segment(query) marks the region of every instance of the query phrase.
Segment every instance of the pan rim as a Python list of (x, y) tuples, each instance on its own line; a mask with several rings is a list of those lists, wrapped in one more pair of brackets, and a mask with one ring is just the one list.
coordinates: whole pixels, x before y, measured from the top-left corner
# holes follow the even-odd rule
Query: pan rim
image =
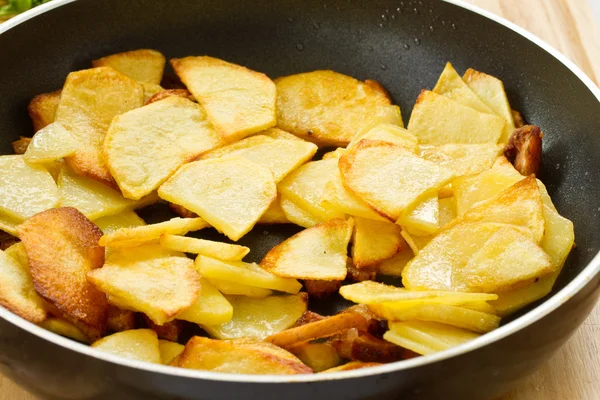
[[(168, 375), (179, 378), (189, 378), (228, 382), (273, 384), (290, 383), (316, 382), (357, 378), (390, 373), (424, 366), (458, 356), (491, 344), (533, 324), (558, 308), (574, 296), (600, 273), (600, 251), (581, 272), (560, 291), (526, 314), (497, 329), (471, 341), (438, 353), (369, 368), (324, 374), (288, 375), (255, 375), (222, 373), (187, 369), (148, 363), (124, 358), (98, 350), (50, 332), (0, 307), (0, 318), (49, 342), (84, 355), (122, 366), (140, 370)], [(600, 88), (576, 65), (552, 46), (535, 35), (505, 19), (462, 0), (443, 0), (446, 2), (465, 9), (497, 23), (517, 33), (544, 50), (568, 68), (588, 89), (600, 101)], [(37, 7), (0, 24), (0, 34), (5, 32), (39, 15), (78, 0), (55, 0)]]

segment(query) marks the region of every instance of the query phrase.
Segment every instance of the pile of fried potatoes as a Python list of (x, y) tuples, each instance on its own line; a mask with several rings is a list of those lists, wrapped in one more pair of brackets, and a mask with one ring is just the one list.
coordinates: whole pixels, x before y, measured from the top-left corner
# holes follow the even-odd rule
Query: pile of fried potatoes
[[(559, 215), (543, 184), (535, 177), (540, 165), (542, 132), (511, 109), (501, 80), (469, 68), (462, 78), (448, 62), (433, 90), (420, 93), (406, 129), (398, 107), (378, 81), (359, 80), (331, 71), (316, 71), (272, 79), (263, 74), (207, 55), (170, 60), (177, 79), (164, 75), (165, 57), (155, 50), (135, 50), (94, 60), (92, 68), (70, 73), (60, 91), (35, 96), (28, 108), (36, 134), (14, 142), (15, 155), (0, 156), (0, 229), (5, 232), (0, 244), (0, 306), (51, 331), (126, 358), (193, 369), (252, 374), (300, 374), (364, 368), (448, 349), (496, 329), (504, 317), (549, 294), (574, 243), (573, 223)], [(258, 224), (297, 224), (305, 229), (272, 248), (259, 264), (243, 261), (253, 249), (235, 243)], [(323, 316), (309, 310), (311, 300), (340, 296), (356, 304), (334, 315)], [(161, 201), (180, 216), (148, 226), (134, 211)], [(185, 234), (213, 228), (224, 235), (223, 241), (200, 239)], [(377, 282), (386, 276), (401, 278), (403, 288)], [(319, 148), (329, 147), (322, 157), (314, 157)]]

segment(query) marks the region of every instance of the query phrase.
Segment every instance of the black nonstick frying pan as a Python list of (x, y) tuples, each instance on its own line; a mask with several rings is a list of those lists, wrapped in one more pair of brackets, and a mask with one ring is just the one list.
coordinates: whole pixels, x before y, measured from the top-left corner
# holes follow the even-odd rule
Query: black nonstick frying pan
[[(419, 91), (433, 86), (446, 61), (452, 61), (459, 71), (471, 67), (499, 77), (505, 82), (512, 106), (523, 113), (527, 121), (541, 126), (545, 132), (542, 176), (560, 212), (574, 222), (577, 246), (570, 256), (552, 295), (532, 306), (495, 331), (466, 344), (441, 353), (367, 369), (325, 375), (275, 376), (232, 375), (179, 369), (120, 359), (45, 331), (0, 308), (0, 367), (2, 372), (41, 397), (51, 399), (260, 399), (309, 400), (328, 399), (494, 399), (509, 390), (517, 381), (531, 373), (560, 347), (591, 311), (599, 294), (600, 200), (600, 91), (578, 68), (531, 35), (511, 25), (454, 4), (431, 0), (414, 1), (278, 0), (153, 0), (56, 0), (0, 25), (0, 154), (12, 153), (10, 142), (33, 132), (25, 110), (32, 96), (60, 88), (68, 72), (90, 67), (90, 60), (115, 52), (139, 48), (157, 48), (169, 57), (209, 54), (276, 76), (317, 69), (331, 69), (363, 79), (372, 78), (381, 82), (401, 107), (406, 122)], [(255, 230), (246, 240), (258, 259), (267, 248), (294, 232), (285, 228), (268, 227)]]

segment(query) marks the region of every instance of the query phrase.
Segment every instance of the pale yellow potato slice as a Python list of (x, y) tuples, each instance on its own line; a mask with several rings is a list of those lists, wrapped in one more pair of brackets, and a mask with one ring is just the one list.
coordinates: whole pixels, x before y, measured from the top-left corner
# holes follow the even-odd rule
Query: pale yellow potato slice
[(159, 85), (157, 84), (148, 83), (144, 82), (140, 82), (144, 89), (144, 104), (148, 104), (149, 100), (157, 94), (165, 91), (166, 90)]
[(165, 234), (183, 235), (191, 231), (195, 231), (210, 227), (202, 218), (181, 218), (177, 217), (166, 221), (154, 224), (139, 226), (128, 228), (120, 228), (111, 233), (105, 234), (100, 238), (99, 244), (102, 246), (120, 248), (136, 247), (158, 239)]
[(454, 176), (451, 170), (420, 158), (401, 146), (379, 141), (361, 140), (357, 146), (343, 155), (339, 161), (339, 167), (344, 185), (357, 195), (367, 202), (380, 213), (395, 221), (414, 205), (432, 193), (436, 193), (442, 187)]
[(418, 98), (412, 112), (408, 126), (408, 130), (418, 137), (420, 143), (424, 144), (441, 145), (451, 143), (497, 143), (501, 136), (504, 129), (505, 121), (496, 115), (482, 113), (448, 98), (430, 91), (423, 91)]
[(122, 213), (99, 218), (93, 221), (98, 227), (102, 230), (103, 234), (109, 234), (114, 232), (122, 228), (132, 228), (146, 225), (145, 221), (141, 218), (133, 211), (127, 211)]
[(141, 82), (159, 85), (162, 79), (166, 60), (163, 54), (155, 50), (147, 49), (139, 49), (110, 55), (92, 61), (93, 67), (110, 67), (135, 80)]
[(161, 357), (157, 335), (153, 330), (147, 329), (140, 329), (136, 330), (130, 330), (113, 334), (105, 337), (93, 343), (91, 347), (129, 359), (161, 364)]
[(478, 96), (465, 82), (456, 71), (450, 62), (447, 63), (436, 84), (432, 92), (442, 95), (482, 113), (493, 114), (492, 109), (481, 100)]
[(485, 143), (483, 144), (446, 144), (438, 146), (420, 146), (419, 150), (419, 154), (422, 158), (452, 169), (457, 177), (477, 174), (490, 169), (499, 155), (502, 153), (503, 146), (493, 143)]
[(27, 109), (34, 128), (34, 132), (36, 132), (55, 121), (56, 110), (60, 99), (61, 91), (59, 90), (53, 92), (40, 94), (34, 97), (29, 104)]
[(403, 229), (401, 233), (402, 237), (403, 237), (407, 244), (414, 254), (414, 255), (418, 255), (420, 250), (431, 240), (432, 236), (423, 236), (411, 235), (407, 230)]
[(353, 245), (351, 253), (354, 265), (358, 268), (371, 267), (383, 261), (392, 257), (403, 250), (405, 243), (401, 235), (401, 227), (389, 221), (379, 221), (358, 217), (354, 217), (354, 230), (352, 240)]
[(218, 148), (212, 150), (203, 154), (199, 159), (216, 158), (234, 154), (240, 151), (256, 146), (273, 142), (277, 140), (267, 135), (263, 135), (263, 132), (258, 133), (260, 134), (253, 135)]
[(346, 146), (357, 134), (367, 130), (380, 123), (394, 123), (403, 126), (399, 107), (392, 106), (387, 94), (378, 87), (361, 82), (351, 77), (332, 71), (313, 71), (279, 78), (275, 80), (277, 87), (277, 125), (282, 129), (308, 140), (325, 145)]
[(36, 132), (26, 150), (23, 157), (26, 162), (40, 164), (52, 162), (67, 156), (74, 154), (78, 147), (78, 143), (71, 134), (71, 133), (58, 123), (52, 123)]
[(353, 225), (353, 219), (332, 219), (303, 230), (270, 250), (261, 262), (261, 267), (275, 275), (287, 278), (318, 280), (343, 280), (346, 276), (347, 271), (346, 267), (347, 247), (351, 237)]
[(176, 73), (201, 105), (205, 108), (208, 115), (217, 130), (227, 142), (233, 142), (249, 135), (272, 127), (277, 124), (275, 113), (276, 101), (276, 88), (274, 83), (264, 74), (218, 59), (206, 56), (173, 59), (170, 61)]
[(118, 191), (95, 180), (75, 174), (70, 168), (64, 165), (59, 173), (57, 182), (60, 199), (60, 206), (67, 207), (73, 207), (77, 209), (90, 219), (95, 220), (102, 217), (110, 216), (122, 213), (154, 203), (158, 201), (156, 193), (151, 194), (137, 201), (124, 198)]
[(323, 160), (331, 159), (332, 158), (339, 159), (340, 156), (345, 153), (346, 149), (347, 148), (339, 147), (335, 150), (331, 151), (324, 154), (322, 157)]
[(25, 162), (22, 155), (12, 155), (8, 156), (0, 156), (0, 198), (0, 212), (8, 217), (18, 221), (22, 221), (40, 212), (57, 206), (59, 201), (58, 189), (51, 175), (45, 168), (28, 164)]
[(166, 182), (161, 186), (158, 192), (160, 197), (170, 202), (180, 205), (204, 218), (207, 222), (232, 240), (236, 241), (250, 231), (276, 198), (277, 192), (272, 173), (267, 168), (244, 158), (234, 156), (221, 158), (202, 160), (187, 164), (182, 167)]
[(65, 82), (56, 113), (55, 121), (59, 123), (75, 137), (79, 145), (75, 154), (66, 158), (67, 163), (76, 173), (99, 181), (115, 187), (115, 182), (105, 162), (102, 147), (106, 133), (114, 117), (130, 110), (142, 106), (144, 98), (144, 89), (140, 84), (124, 75), (109, 67), (100, 67), (70, 73)]
[(426, 355), (447, 349), (464, 343), (479, 337), (480, 335), (469, 331), (444, 324), (420, 321), (409, 321), (407, 322), (398, 322), (390, 323), (390, 330), (384, 334), (384, 339), (405, 348), (413, 351), (419, 354)]
[(410, 260), (414, 259), (414, 254), (412, 250), (405, 241), (403, 245), (404, 249), (394, 256), (388, 259), (383, 261), (376, 266), (377, 273), (382, 275), (395, 276), (400, 277), (404, 268)]
[(298, 141), (304, 141), (303, 139), (290, 133), (278, 128), (270, 128), (262, 132), (259, 133), (262, 135), (267, 136), (274, 139), (293, 140)]
[(162, 365), (168, 365), (180, 355), (183, 351), (185, 347), (184, 345), (175, 342), (164, 340), (158, 339), (158, 343), (161, 361)]
[(307, 309), (308, 297), (305, 292), (294, 295), (271, 296), (263, 298), (254, 298), (242, 296), (231, 296), (227, 298), (233, 307), (233, 317), (229, 322), (219, 325), (211, 325), (203, 324), (203, 329), (214, 338), (223, 339), (252, 338), (262, 340), (269, 336), (289, 328), (294, 325)]
[(217, 279), (212, 278), (208, 279), (220, 292), (226, 295), (238, 295), (256, 298), (262, 298), (272, 295), (273, 291), (269, 289), (241, 284), (236, 282)]
[(188, 308), (179, 313), (176, 318), (177, 319), (189, 321), (201, 325), (215, 325), (224, 324), (230, 321), (234, 311), (232, 305), (209, 281), (203, 278), (201, 281), (201, 288), (200, 293), (196, 301)]
[(10, 234), (10, 235), (18, 237), (18, 227), (22, 220), (9, 216), (5, 214), (0, 211), (0, 230)]
[(439, 226), (442, 227), (448, 224), (457, 217), (456, 207), (456, 203), (454, 197), (443, 198), (438, 200), (439, 208)]
[(168, 249), (187, 253), (200, 254), (210, 257), (225, 260), (238, 261), (243, 259), (250, 251), (248, 247), (219, 242), (170, 234), (165, 234), (160, 237), (160, 245)]
[(364, 133), (356, 135), (352, 140), (347, 147), (347, 149), (351, 149), (357, 145), (359, 141), (363, 139), (376, 140), (392, 143), (404, 147), (414, 153), (416, 153), (418, 146), (418, 140), (416, 136), (402, 127), (392, 124), (380, 124), (369, 130)]
[(314, 215), (300, 207), (297, 203), (284, 194), (280, 194), (280, 205), (284, 214), (289, 221), (295, 224), (303, 227), (308, 228), (317, 224), (324, 220)]
[(425, 236), (437, 232), (440, 226), (440, 210), (438, 197), (437, 193), (431, 193), (409, 209), (407, 211), (403, 216), (396, 221), (396, 223), (403, 226), (411, 235), (420, 236)]
[(78, 328), (73, 324), (65, 320), (57, 318), (50, 317), (41, 322), (39, 326), (56, 334), (78, 341), (84, 343), (90, 343), (90, 339)]
[(136, 200), (154, 191), (182, 165), (193, 160), (203, 153), (221, 145), (222, 141), (210, 122), (201, 106), (184, 98), (173, 96), (115, 117), (106, 134), (103, 147), (107, 165), (125, 197)]
[(261, 268), (256, 264), (245, 263), (240, 261), (224, 261), (200, 255), (195, 259), (195, 266), (202, 276), (210, 280), (214, 279), (246, 285), (261, 288), (280, 291), (292, 294), (298, 293), (303, 286), (297, 280), (279, 277)]
[(279, 224), (292, 223), (288, 219), (285, 213), (280, 204), (280, 198), (278, 197), (272, 201), (269, 207), (261, 217), (257, 223), (260, 224)]
[(193, 305), (196, 301), (201, 289), (200, 276), (194, 267), (193, 261), (189, 258), (171, 254), (155, 246), (141, 246), (121, 252), (113, 252), (106, 261), (103, 267), (89, 272), (87, 276), (89, 281), (102, 291), (108, 295), (110, 302), (120, 308), (144, 313), (155, 323), (161, 325), (176, 318), (177, 314)]

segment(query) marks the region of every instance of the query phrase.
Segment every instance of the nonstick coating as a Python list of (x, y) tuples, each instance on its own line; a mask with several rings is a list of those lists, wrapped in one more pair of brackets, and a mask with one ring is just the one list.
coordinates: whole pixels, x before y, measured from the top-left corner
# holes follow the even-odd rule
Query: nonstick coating
[[(555, 293), (577, 276), (600, 250), (599, 158), (600, 148), (600, 103), (587, 87), (562, 63), (533, 43), (518, 34), (486, 18), (456, 6), (432, 0), (414, 1), (274, 1), (166, 0), (160, 1), (80, 0), (40, 15), (0, 35), (0, 154), (12, 153), (11, 142), (21, 135), (30, 136), (33, 130), (25, 109), (33, 95), (59, 89), (70, 71), (90, 67), (90, 60), (116, 52), (139, 48), (155, 48), (169, 57), (206, 54), (238, 63), (274, 77), (319, 69), (330, 69), (362, 79), (376, 79), (384, 85), (400, 107), (406, 124), (420, 90), (433, 87), (446, 61), (451, 61), (460, 73), (470, 66), (503, 79), (512, 107), (522, 112), (528, 122), (540, 125), (545, 133), (542, 176), (559, 211), (575, 223), (576, 245), (555, 287)], [(504, 340), (461, 358), (462, 368), (447, 362), (395, 373), (393, 377), (365, 378), (360, 389), (347, 391), (347, 386), (359, 385), (359, 380), (291, 385), (284, 395), (290, 399), (311, 395), (324, 399), (334, 392), (348, 399), (372, 398), (435, 398), (443, 392), (452, 398), (481, 398), (500, 394), (554, 351), (582, 321), (595, 301), (596, 285), (588, 288), (552, 315), (528, 328), (519, 337), (534, 341), (527, 343)], [(169, 393), (188, 399), (243, 398), (278, 398), (284, 388), (266, 385), (207, 382), (145, 373), (95, 360), (48, 343), (0, 319), (0, 341), (4, 340), (0, 361), (15, 366), (9, 373), (35, 390), (63, 399), (75, 390), (68, 382), (49, 389), (44, 379), (59, 379), (76, 372), (104, 388), (85, 398), (118, 398), (113, 389), (127, 390), (129, 399), (150, 388), (155, 398), (170, 398)], [(240, 242), (251, 246), (254, 259), (259, 260), (270, 247), (298, 230), (293, 227), (268, 226), (257, 228)], [(155, 382), (150, 387), (130, 382), (123, 388), (123, 378), (134, 376)], [(36, 348), (37, 364), (23, 362), (22, 356), (31, 347)], [(142, 213), (148, 221), (166, 217), (163, 211), (155, 209)], [(313, 304), (321, 310), (333, 311), (339, 303)], [(436, 375), (441, 372), (454, 379), (453, 383)], [(58, 357), (62, 360), (57, 368), (48, 368)], [(474, 384), (464, 380), (480, 376)], [(72, 369), (83, 362), (88, 368)], [(487, 371), (484, 365), (493, 365), (495, 369)], [(115, 386), (106, 388), (98, 380)], [(525, 357), (527, 361), (511, 368)], [(560, 330), (548, 328), (560, 324)]]

